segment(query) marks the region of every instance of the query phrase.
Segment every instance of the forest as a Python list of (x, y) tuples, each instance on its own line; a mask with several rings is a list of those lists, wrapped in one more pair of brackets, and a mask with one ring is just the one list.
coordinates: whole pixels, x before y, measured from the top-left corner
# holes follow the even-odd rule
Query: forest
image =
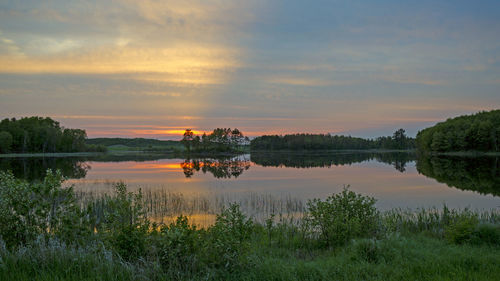
[(3, 119), (0, 123), (0, 153), (46, 153), (69, 152), (100, 151), (105, 151), (104, 146), (88, 145), (85, 142), (87, 136), (85, 130), (77, 129), (64, 128), (56, 121), (48, 117), (44, 117), (24, 117), (20, 119), (13, 118), (11, 119)]
[(349, 150), (372, 149), (393, 149), (402, 150), (413, 149), (415, 146), (415, 140), (407, 136), (404, 129), (399, 129), (391, 136), (386, 136), (373, 139), (367, 139), (349, 136), (324, 134), (298, 134), (276, 135), (267, 135), (255, 138), (251, 142), (251, 149), (254, 150)]
[(464, 151), (481, 151), (485, 152), (490, 151), (496, 152), (500, 151), (500, 110), (494, 110), (487, 112), (481, 112), (471, 115), (465, 115), (450, 119), (436, 124), (435, 126), (424, 129), (417, 134), (416, 141), (418, 150), (424, 152), (441, 152)]

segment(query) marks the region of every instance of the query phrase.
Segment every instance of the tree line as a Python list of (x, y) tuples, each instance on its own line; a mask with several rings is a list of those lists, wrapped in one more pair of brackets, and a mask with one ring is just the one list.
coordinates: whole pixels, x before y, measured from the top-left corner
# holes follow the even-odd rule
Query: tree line
[(186, 129), (181, 142), (185, 147), (187, 152), (231, 152), (238, 151), (240, 147), (249, 143), (249, 138), (244, 136), (242, 132), (238, 129), (224, 128), (216, 128), (208, 135), (204, 132), (202, 136), (195, 135), (191, 129)]
[(67, 152), (98, 151), (103, 151), (106, 149), (102, 146), (86, 145), (85, 141), (87, 136), (85, 130), (60, 127), (60, 123), (48, 117), (34, 117), (24, 117), (20, 119), (13, 118), (11, 119), (3, 119), (0, 123), (0, 153), (44, 153)]
[(94, 138), (90, 139), (87, 139), (86, 142), (88, 144), (108, 146), (122, 145), (124, 146), (140, 148), (155, 147), (166, 147), (171, 146), (171, 147), (175, 146), (180, 145), (178, 141), (168, 140), (163, 140), (140, 138)]
[(322, 134), (298, 134), (276, 135), (267, 135), (255, 138), (251, 142), (251, 149), (254, 150), (346, 150), (350, 149), (354, 150), (365, 149), (413, 149), (415, 146), (415, 140), (407, 136), (404, 129), (399, 129), (391, 136), (386, 136), (373, 139), (367, 139), (356, 137), (340, 135)]
[(428, 152), (472, 151), (500, 151), (500, 110), (493, 110), (488, 112), (481, 112), (471, 115), (467, 115), (461, 116), (438, 123), (435, 126), (424, 129), (417, 134), (416, 140), (419, 151)]

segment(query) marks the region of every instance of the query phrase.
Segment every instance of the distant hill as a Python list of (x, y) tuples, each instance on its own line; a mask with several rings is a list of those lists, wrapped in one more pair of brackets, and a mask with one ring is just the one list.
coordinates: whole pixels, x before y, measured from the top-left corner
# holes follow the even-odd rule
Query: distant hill
[(114, 146), (123, 146), (136, 148), (159, 147), (178, 147), (176, 146), (182, 147), (182, 145), (179, 141), (167, 140), (163, 140), (140, 138), (93, 138), (85, 140), (87, 144), (100, 145), (109, 147)]
[(488, 112), (481, 112), (471, 115), (464, 115), (441, 122), (432, 127), (427, 128), (419, 132), (416, 137), (417, 147), (420, 151), (439, 152), (470, 151), (500, 151), (500, 110), (493, 110)]

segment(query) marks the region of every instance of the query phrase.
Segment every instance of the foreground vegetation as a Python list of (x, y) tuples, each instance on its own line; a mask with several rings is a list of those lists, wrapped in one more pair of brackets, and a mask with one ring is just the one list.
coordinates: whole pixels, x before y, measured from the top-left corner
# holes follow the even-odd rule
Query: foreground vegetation
[(459, 151), (465, 151), (500, 152), (500, 110), (493, 110), (488, 112), (480, 112), (476, 114), (461, 116), (441, 122), (432, 127), (424, 129), (417, 134), (416, 141), (418, 149), (423, 152), (430, 152), (437, 153)]
[(128, 193), (124, 184), (116, 184), (116, 193), (83, 205), (78, 204), (71, 188), (61, 188), (62, 175), (48, 171), (45, 180), (39, 183), (29, 183), (14, 178), (10, 173), (0, 172), (0, 280), (292, 280), (490, 280), (500, 274), (500, 214), (496, 212), (482, 213), (465, 210), (423, 210), (416, 212), (397, 210), (381, 213), (374, 207), (375, 199), (357, 194), (347, 189), (324, 200), (315, 199), (308, 202), (306, 215), (298, 218), (269, 217), (264, 224), (255, 223), (241, 212), (238, 205), (232, 205), (219, 214), (214, 225), (205, 229), (199, 229), (182, 216), (169, 225), (157, 225), (149, 221), (144, 210), (141, 193)]

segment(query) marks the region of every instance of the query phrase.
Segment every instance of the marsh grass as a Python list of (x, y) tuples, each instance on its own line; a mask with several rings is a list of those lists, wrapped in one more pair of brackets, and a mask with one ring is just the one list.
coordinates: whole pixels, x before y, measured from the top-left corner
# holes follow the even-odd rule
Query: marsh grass
[[(250, 192), (246, 192), (242, 194), (236, 194), (211, 192), (188, 194), (168, 189), (149, 188), (142, 191), (142, 202), (148, 217), (153, 221), (167, 224), (175, 220), (178, 216), (183, 215), (192, 218), (191, 222), (205, 227), (213, 224), (215, 216), (232, 204), (237, 203), (245, 215), (253, 218), (256, 222), (263, 223), (271, 214), (280, 214), (284, 217), (300, 217), (304, 214), (306, 207), (305, 202), (301, 199), (292, 197), (288, 194), (280, 195), (265, 194)], [(108, 188), (108, 192), (88, 190), (84, 191), (78, 190), (75, 193), (78, 201), (82, 207), (99, 201), (113, 192), (109, 191), (116, 183), (108, 182), (100, 183)]]
[[(300, 217), (271, 213), (262, 223), (245, 214), (241, 205), (233, 203), (221, 204), (213, 224), (200, 229), (185, 216), (180, 216), (170, 223), (157, 224), (148, 219), (148, 199), (155, 203), (152, 195), (128, 192), (124, 184), (115, 186), (115, 193), (86, 202), (79, 212), (67, 216), (67, 212), (60, 212), (53, 218), (61, 223), (61, 227), (70, 226), (93, 231), (83, 231), (77, 240), (66, 232), (49, 232), (42, 228), (27, 228), (31, 233), (22, 241), (9, 240), (7, 244), (0, 238), (0, 280), (495, 280), (500, 274), (500, 218), (498, 210), (482, 212), (472, 210), (428, 209), (414, 211), (397, 209), (381, 214), (373, 207), (374, 199), (356, 194), (348, 189), (325, 200), (311, 200)], [(45, 208), (35, 214), (23, 209), (13, 209), (5, 204), (0, 204), (0, 225), (15, 219), (21, 225), (24, 221), (24, 211), (37, 218), (45, 218)], [(5, 184), (11, 175), (0, 173), (2, 191), (14, 198), (27, 198), (23, 192), (37, 192), (26, 188), (28, 183), (13, 180)], [(181, 197), (169, 194), (161, 204), (184, 204)], [(268, 203), (265, 198), (256, 197), (246, 203), (256, 208)], [(11, 194), (9, 190), (20, 184), (19, 193)], [(54, 181), (48, 181), (55, 192), (60, 192)], [(322, 228), (332, 221), (335, 228)], [(205, 203), (195, 205), (202, 210)], [(0, 229), (0, 235), (5, 235), (4, 229)], [(11, 238), (18, 234), (8, 232)]]

